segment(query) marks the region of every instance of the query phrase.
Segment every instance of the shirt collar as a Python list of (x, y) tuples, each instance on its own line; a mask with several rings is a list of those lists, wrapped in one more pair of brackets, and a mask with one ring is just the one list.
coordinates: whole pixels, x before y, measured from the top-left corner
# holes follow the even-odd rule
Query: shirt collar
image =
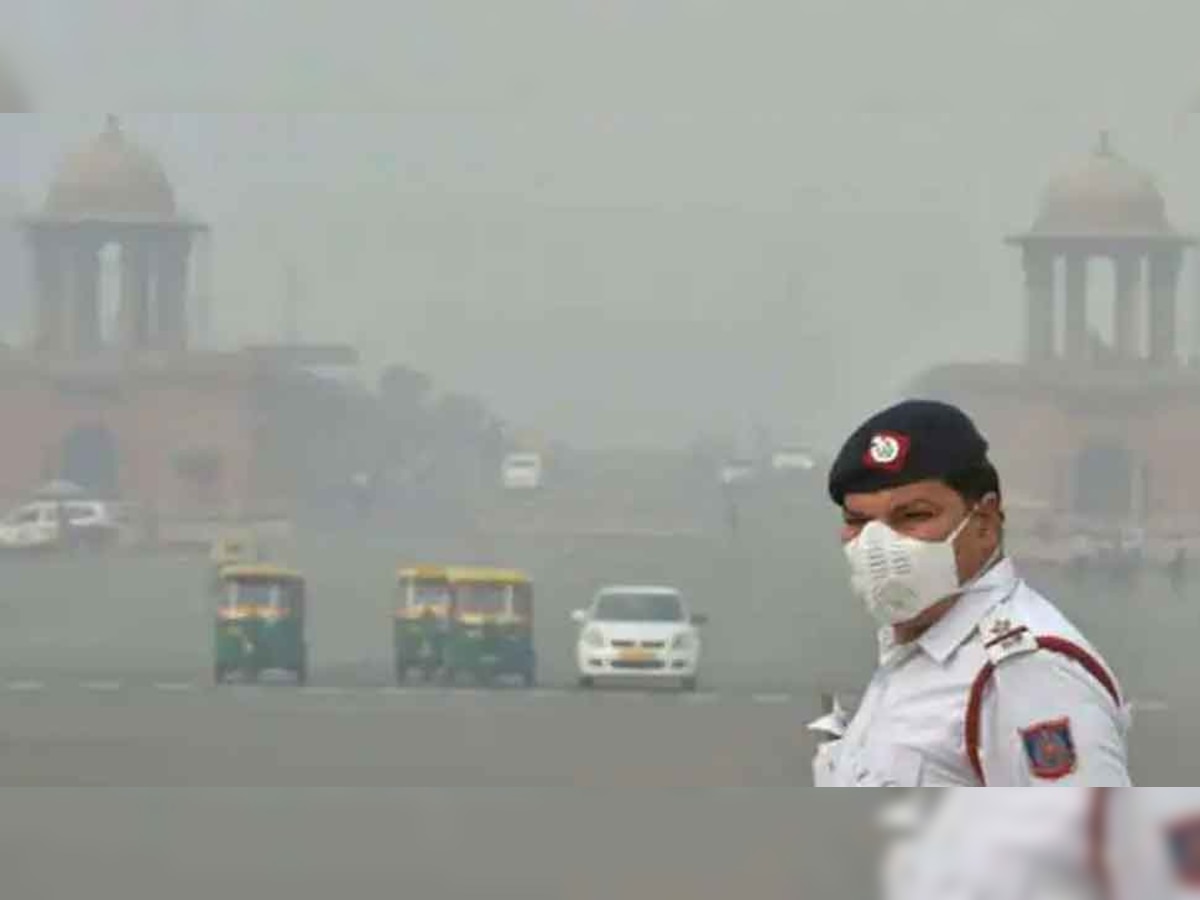
[(897, 645), (892, 627), (882, 628), (878, 634), (880, 664), (895, 662), (919, 649), (941, 665), (972, 633), (984, 616), (1015, 589), (1018, 579), (1015, 567), (1010, 559), (1002, 558), (963, 593), (945, 614), (919, 638), (910, 645)]

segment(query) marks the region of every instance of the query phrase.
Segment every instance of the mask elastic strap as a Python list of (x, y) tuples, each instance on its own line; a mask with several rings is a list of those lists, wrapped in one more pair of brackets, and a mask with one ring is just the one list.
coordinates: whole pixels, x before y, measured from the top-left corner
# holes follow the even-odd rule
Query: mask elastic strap
[[(992, 553), (979, 568), (976, 574), (961, 585), (958, 593), (966, 593), (976, 586), (979, 581), (983, 579), (990, 570), (1003, 556), (1003, 548), (999, 541)], [(979, 509), (979, 503), (976, 503), (967, 514), (948, 540), (952, 542), (961, 532)]]

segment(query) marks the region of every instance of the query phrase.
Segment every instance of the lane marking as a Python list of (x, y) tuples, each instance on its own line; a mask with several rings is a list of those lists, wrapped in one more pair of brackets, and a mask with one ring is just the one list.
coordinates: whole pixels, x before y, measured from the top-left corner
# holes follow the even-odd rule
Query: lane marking
[(153, 686), (155, 690), (166, 692), (193, 692), (199, 688), (196, 684), (188, 682), (156, 682)]
[(536, 688), (525, 691), (525, 695), (533, 699), (558, 699), (566, 697), (570, 695), (569, 690), (558, 688)]
[(1168, 702), (1161, 700), (1136, 700), (1131, 702), (1131, 706), (1135, 712), (1167, 712), (1170, 708)]
[(31, 692), (43, 690), (46, 686), (43, 682), (31, 680), (26, 680), (22, 681), (11, 681), (6, 684), (6, 689), (13, 692)]
[(121, 681), (87, 681), (80, 685), (86, 690), (98, 692), (115, 692), (121, 689)]

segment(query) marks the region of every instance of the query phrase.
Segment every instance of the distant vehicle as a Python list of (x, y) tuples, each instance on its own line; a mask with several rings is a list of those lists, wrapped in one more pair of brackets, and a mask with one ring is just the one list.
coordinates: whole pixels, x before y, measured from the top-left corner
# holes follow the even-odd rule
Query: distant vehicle
[(298, 685), (306, 685), (308, 670), (308, 647), (305, 636), (307, 589), (305, 577), (297, 571), (279, 566), (259, 564), (236, 564), (221, 569), (222, 590), (217, 593), (217, 606), (215, 619), (213, 676), (215, 684), (221, 684), (236, 672), (243, 681), (256, 682), (263, 671), (280, 670), (292, 672)]
[(699, 627), (708, 620), (705, 616), (692, 613), (680, 592), (674, 588), (657, 586), (612, 586), (599, 591), (588, 609), (574, 611), (571, 618), (581, 626), (575, 649), (580, 687), (591, 688), (599, 679), (617, 680), (676, 681), (683, 690), (696, 690), (702, 650)]
[(810, 471), (816, 468), (817, 463), (814, 454), (805, 448), (797, 447), (784, 447), (773, 453), (771, 461), (772, 469), (777, 472), (802, 471)]
[(512, 453), (505, 457), (502, 467), (502, 482), (505, 489), (518, 491), (539, 489), (542, 485), (543, 479), (543, 461), (540, 454), (531, 452)]
[(98, 548), (113, 546), (119, 540), (120, 526), (116, 510), (104, 501), (73, 499), (69, 500), (40, 500), (19, 507), (0, 521), (0, 549), (23, 550), (40, 550), (68, 546), (79, 546)]
[(210, 563), (210, 589), (215, 591), (219, 589), (222, 583), (220, 575), (222, 569), (232, 565), (259, 562), (263, 557), (255, 535), (252, 531), (244, 530), (225, 534), (219, 537), (211, 544), (209, 557)]

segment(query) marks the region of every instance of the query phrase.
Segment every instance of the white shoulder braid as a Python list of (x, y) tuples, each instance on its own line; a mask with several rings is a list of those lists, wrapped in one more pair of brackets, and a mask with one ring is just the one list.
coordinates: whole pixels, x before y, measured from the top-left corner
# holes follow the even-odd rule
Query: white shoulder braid
[(997, 666), (1009, 659), (1038, 651), (1040, 647), (1037, 638), (1024, 623), (1014, 617), (1007, 604), (1003, 603), (983, 617), (979, 625), (979, 632), (984, 645), (984, 649), (991, 664)]

